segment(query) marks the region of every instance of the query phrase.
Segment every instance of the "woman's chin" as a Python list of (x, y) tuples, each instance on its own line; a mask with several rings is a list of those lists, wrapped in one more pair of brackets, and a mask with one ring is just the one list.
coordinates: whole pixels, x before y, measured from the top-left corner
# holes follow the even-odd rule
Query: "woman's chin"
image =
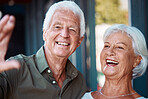
[(104, 74), (106, 77), (115, 76), (117, 74), (114, 72), (104, 72)]
[(115, 68), (110, 66), (105, 66), (103, 70), (103, 74), (106, 76), (113, 76), (117, 74), (117, 72)]

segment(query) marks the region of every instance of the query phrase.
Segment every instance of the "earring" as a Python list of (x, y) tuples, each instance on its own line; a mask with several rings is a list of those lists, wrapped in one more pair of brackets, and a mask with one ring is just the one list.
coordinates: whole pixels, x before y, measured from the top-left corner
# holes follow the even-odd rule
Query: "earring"
[(135, 68), (137, 65), (135, 62), (133, 66)]

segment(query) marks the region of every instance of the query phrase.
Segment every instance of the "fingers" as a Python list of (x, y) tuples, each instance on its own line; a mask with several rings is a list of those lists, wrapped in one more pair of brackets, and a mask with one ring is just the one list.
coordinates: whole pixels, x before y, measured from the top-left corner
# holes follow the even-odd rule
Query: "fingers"
[(10, 40), (11, 35), (15, 25), (15, 17), (14, 16), (6, 15), (0, 20), (0, 58), (4, 58), (6, 54), (8, 47), (9, 42)]
[[(5, 55), (7, 51), (8, 44), (13, 30), (15, 25), (15, 17), (11, 15), (12, 16), (8, 15), (5, 15), (0, 21), (0, 59), (3, 60), (4, 60)], [(18, 69), (20, 66), (19, 62), (15, 60), (10, 60), (12, 61), (1, 61), (0, 64), (0, 72), (6, 71), (10, 69), (14, 69), (14, 68)]]
[(12, 69), (19, 69), (20, 67), (20, 66), (19, 62), (15, 60), (10, 60), (12, 61), (8, 61), (0, 62), (0, 72), (6, 71)]
[(14, 28), (15, 24), (15, 17), (11, 15), (12, 16), (8, 15), (5, 15), (0, 21), (0, 42), (6, 35), (10, 35), (11, 37), (11, 34)]
[(4, 33), (8, 33), (11, 32), (11, 34), (13, 30), (15, 25), (15, 17), (11, 15), (11, 17), (10, 15), (6, 23), (4, 24), (7, 26), (3, 27), (3, 31)]
[(5, 15), (0, 21), (0, 32), (2, 29), (6, 24), (9, 18), (9, 15)]

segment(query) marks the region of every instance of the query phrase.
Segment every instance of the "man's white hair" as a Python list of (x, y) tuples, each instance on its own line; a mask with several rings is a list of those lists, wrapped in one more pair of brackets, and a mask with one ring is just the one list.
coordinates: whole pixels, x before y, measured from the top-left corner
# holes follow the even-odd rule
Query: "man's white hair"
[(78, 15), (78, 17), (80, 21), (80, 37), (82, 37), (85, 33), (85, 22), (84, 13), (83, 12), (77, 4), (73, 1), (61, 1), (59, 2), (54, 4), (50, 7), (46, 13), (46, 14), (43, 25), (43, 29), (47, 30), (49, 26), (49, 24), (51, 20), (51, 18), (56, 10), (58, 9), (65, 8), (72, 11), (77, 17)]

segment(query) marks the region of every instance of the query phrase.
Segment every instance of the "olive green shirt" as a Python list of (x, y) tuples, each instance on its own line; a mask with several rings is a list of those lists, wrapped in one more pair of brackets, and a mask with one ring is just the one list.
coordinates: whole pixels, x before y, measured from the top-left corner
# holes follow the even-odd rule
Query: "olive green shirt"
[(0, 74), (0, 99), (80, 99), (87, 90), (87, 87), (85, 81), (82, 74), (75, 68), (69, 60), (67, 60), (66, 69), (66, 79), (63, 83), (63, 84), (62, 88), (59, 87), (54, 77), (53, 76), (52, 72), (49, 67), (45, 58), (44, 49), (44, 47), (41, 47), (38, 52), (34, 55), (29, 56), (19, 55), (16, 56), (10, 59), (17, 59), (21, 64), (21, 68), (18, 70), (15, 69), (4, 72)]

